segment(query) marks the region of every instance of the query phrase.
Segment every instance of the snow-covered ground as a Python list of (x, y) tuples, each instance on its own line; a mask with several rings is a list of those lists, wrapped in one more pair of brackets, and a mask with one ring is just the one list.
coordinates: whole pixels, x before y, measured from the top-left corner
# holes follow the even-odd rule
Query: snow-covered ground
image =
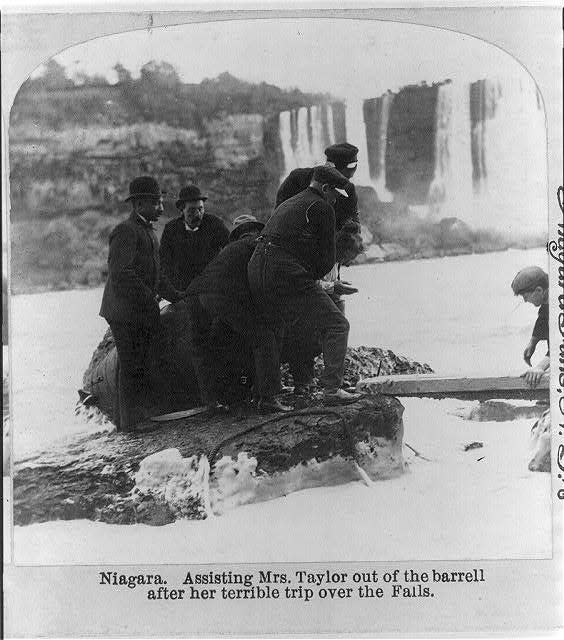
[[(15, 553), (18, 561), (43, 564), (86, 563), (180, 563), (381, 560), (534, 558), (551, 556), (550, 474), (527, 471), (528, 437), (532, 420), (505, 422), (469, 422), (448, 413), (459, 405), (456, 401), (405, 400), (406, 442), (430, 461), (418, 458), (407, 447), (408, 472), (399, 478), (379, 482), (370, 488), (361, 482), (301, 491), (272, 501), (245, 506), (205, 521), (179, 521), (162, 527), (109, 525), (87, 521), (54, 522), (17, 527), (15, 531)], [(482, 441), (483, 447), (464, 451), (464, 445)]]

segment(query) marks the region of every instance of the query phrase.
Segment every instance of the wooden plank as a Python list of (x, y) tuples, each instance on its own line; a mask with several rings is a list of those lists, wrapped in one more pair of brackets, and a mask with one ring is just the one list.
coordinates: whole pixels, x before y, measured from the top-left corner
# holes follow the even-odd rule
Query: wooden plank
[(473, 399), (514, 398), (532, 399), (547, 398), (549, 394), (549, 375), (544, 375), (537, 387), (533, 390), (527, 385), (522, 377), (447, 377), (434, 374), (413, 374), (409, 375), (383, 376), (365, 379), (358, 382), (357, 390), (365, 393), (374, 394), (390, 395), (398, 397), (419, 397)]

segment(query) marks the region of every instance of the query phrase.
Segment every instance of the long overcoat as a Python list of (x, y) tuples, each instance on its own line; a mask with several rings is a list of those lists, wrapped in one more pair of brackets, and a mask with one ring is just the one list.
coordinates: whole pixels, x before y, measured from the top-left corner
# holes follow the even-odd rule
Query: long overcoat
[(154, 320), (160, 314), (156, 295), (159, 294), (172, 302), (178, 301), (181, 293), (174, 289), (166, 279), (161, 278), (159, 259), (159, 243), (152, 226), (133, 213), (129, 218), (115, 227), (110, 235), (108, 264), (109, 272), (103, 295), (100, 313), (108, 322), (118, 322), (141, 323)]

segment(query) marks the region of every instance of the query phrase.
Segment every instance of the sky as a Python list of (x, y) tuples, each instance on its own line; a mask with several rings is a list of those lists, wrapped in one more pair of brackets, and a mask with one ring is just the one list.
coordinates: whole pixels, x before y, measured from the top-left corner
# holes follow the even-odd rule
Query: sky
[(524, 71), (520, 64), (500, 49), (475, 38), (446, 30), (392, 22), (326, 18), (288, 19), (277, 18), (203, 23), (140, 30), (95, 39), (66, 50), (55, 58), (67, 68), (70, 76), (80, 72), (105, 75), (112, 82), (117, 79), (111, 68), (119, 61), (136, 76), (142, 65), (151, 60), (166, 61), (173, 65), (184, 82), (195, 83), (227, 71), (241, 79), (253, 82), (265, 81), (283, 88), (297, 87), (303, 91), (329, 92), (336, 97), (346, 99), (373, 97), (411, 83), (440, 81), (447, 78), (469, 81), (479, 78), (522, 75)]

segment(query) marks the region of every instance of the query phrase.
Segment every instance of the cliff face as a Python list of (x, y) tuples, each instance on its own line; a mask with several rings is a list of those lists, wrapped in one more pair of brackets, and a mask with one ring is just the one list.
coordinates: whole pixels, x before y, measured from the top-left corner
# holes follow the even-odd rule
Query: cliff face
[(280, 169), (275, 149), (265, 149), (264, 138), (268, 136), (268, 124), (263, 116), (256, 114), (239, 114), (207, 122), (207, 135), (201, 135), (197, 131), (171, 127), (165, 124), (143, 123), (112, 128), (97, 126), (86, 128), (73, 127), (59, 131), (45, 129), (39, 130), (23, 125), (10, 129), (11, 219), (18, 221), (33, 218), (49, 218), (96, 209), (118, 212), (128, 210), (122, 205), (131, 177), (144, 173), (158, 175), (163, 188), (171, 195), (166, 209), (173, 213), (171, 206), (180, 187), (189, 182), (200, 183), (210, 196), (209, 210), (229, 219), (233, 210), (249, 205), (260, 217), (270, 209), (265, 197), (269, 181), (278, 179)]
[(124, 202), (130, 181), (135, 175), (155, 174), (166, 192), (164, 220), (178, 214), (174, 204), (180, 188), (188, 183), (197, 183), (207, 193), (206, 211), (223, 219), (228, 225), (243, 209), (249, 209), (260, 219), (267, 218), (271, 211), (283, 166), (276, 118), (255, 114), (232, 114), (205, 121), (205, 132), (149, 122), (113, 127), (98, 125), (86, 127), (71, 126), (58, 130), (21, 123), (10, 128), (10, 170), (12, 237), (12, 289), (16, 291), (98, 284), (104, 280), (108, 234), (117, 221), (127, 215), (130, 206)]
[[(221, 218), (229, 225), (240, 212), (249, 210), (261, 220), (270, 216), (280, 181), (286, 168), (280, 132), (280, 113), (284, 113), (297, 122), (300, 113), (300, 127), (294, 131), (297, 143), (318, 141), (317, 156), (335, 137), (335, 130), (340, 131), (339, 141), (345, 139), (345, 104), (334, 102), (329, 96), (282, 90), (266, 83), (252, 85), (225, 74), (197, 85), (184, 85), (166, 64), (145, 69), (138, 80), (128, 78), (116, 85), (75, 86), (58, 68), (49, 81), (27, 81), (17, 98), (11, 113), (9, 135), (12, 240), (12, 287), (14, 291), (93, 285), (104, 281), (108, 234), (113, 226), (130, 211), (124, 200), (132, 177), (144, 174), (155, 175), (166, 192), (164, 221), (178, 214), (174, 204), (180, 188), (191, 182), (197, 184), (207, 193), (206, 211)], [(319, 136), (315, 114), (325, 113), (324, 136)]]

